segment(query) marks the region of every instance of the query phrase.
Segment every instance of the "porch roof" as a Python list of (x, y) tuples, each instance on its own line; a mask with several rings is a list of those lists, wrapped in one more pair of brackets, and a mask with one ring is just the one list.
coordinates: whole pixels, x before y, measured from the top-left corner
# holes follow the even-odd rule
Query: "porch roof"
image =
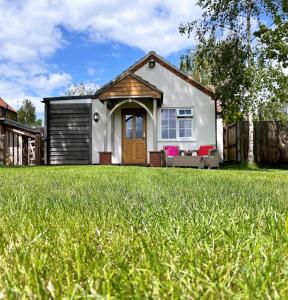
[(145, 98), (149, 98), (156, 99), (161, 101), (163, 93), (158, 88), (142, 78), (130, 72), (125, 72), (104, 86), (96, 92), (95, 96), (102, 101), (106, 101), (115, 98), (134, 97), (141, 98), (141, 97)]

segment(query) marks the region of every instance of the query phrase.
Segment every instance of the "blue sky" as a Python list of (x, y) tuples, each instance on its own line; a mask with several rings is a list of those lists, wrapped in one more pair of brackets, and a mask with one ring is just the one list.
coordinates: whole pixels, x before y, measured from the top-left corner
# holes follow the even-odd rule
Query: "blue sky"
[(177, 66), (179, 62), (179, 57), (185, 50), (195, 46), (195, 40), (193, 36), (189, 39), (180, 35), (178, 30), (180, 23), (199, 19), (203, 13), (196, 4), (197, 0), (67, 0), (0, 0), (0, 96), (16, 109), (20, 106), (23, 99), (30, 99), (36, 107), (38, 116), (42, 118), (44, 107), (40, 100), (44, 97), (63, 95), (68, 85), (80, 82), (98, 87), (106, 83), (150, 51), (155, 51)]
[[(78, 83), (82, 82), (89, 83), (93, 83), (100, 86), (106, 83), (118, 75), (146, 54), (147, 52), (135, 47), (111, 41), (102, 43), (96, 43), (89, 41), (85, 35), (81, 33), (73, 33), (65, 32), (65, 39), (68, 45), (55, 53), (47, 62), (56, 65), (58, 70), (71, 74), (74, 83)], [(185, 48), (179, 51), (165, 56), (170, 62), (178, 66), (181, 53), (185, 52)]]
[(29, 98), (35, 105), (38, 117), (43, 117), (44, 106), (41, 102), (43, 97), (63, 95), (69, 84), (81, 82), (98, 87), (106, 83), (152, 50), (163, 56), (173, 64), (178, 65), (180, 56), (188, 47), (193, 47), (195, 43), (193, 38), (189, 39), (180, 35), (178, 29), (181, 22), (193, 20), (200, 17), (201, 11), (196, 5), (196, 0), (92, 0), (0, 0), (0, 96), (15, 108), (19, 108), (23, 99)]

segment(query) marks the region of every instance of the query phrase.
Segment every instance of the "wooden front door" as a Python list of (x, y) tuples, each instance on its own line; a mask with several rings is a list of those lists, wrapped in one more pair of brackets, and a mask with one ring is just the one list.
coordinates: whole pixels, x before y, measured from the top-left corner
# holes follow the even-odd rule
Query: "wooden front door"
[(145, 109), (126, 109), (122, 111), (122, 164), (146, 164), (147, 148), (147, 117)]

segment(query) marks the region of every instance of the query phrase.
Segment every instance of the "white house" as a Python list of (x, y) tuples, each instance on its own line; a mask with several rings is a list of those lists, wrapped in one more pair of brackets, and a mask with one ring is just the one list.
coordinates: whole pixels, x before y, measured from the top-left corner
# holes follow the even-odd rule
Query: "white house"
[(81, 96), (44, 98), (45, 107), (46, 131), (46, 164), (98, 164), (100, 159), (111, 159), (112, 164), (141, 164), (146, 165), (150, 163), (151, 153), (156, 153), (162, 150), (165, 145), (178, 145), (181, 150), (196, 150), (201, 145), (215, 145), (222, 155), (223, 150), (222, 139), (222, 121), (217, 112), (217, 107), (213, 91), (186, 75), (154, 52), (150, 52), (127, 70), (97, 91), (95, 95)]

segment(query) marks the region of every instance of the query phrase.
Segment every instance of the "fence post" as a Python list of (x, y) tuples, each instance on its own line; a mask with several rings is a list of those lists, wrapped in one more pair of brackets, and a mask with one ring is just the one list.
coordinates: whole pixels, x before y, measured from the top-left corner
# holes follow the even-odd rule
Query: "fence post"
[(241, 129), (240, 124), (238, 121), (236, 124), (236, 157), (237, 161), (241, 161), (242, 160), (241, 149), (241, 137), (240, 139), (241, 135)]
[(29, 153), (28, 142), (28, 137), (24, 136), (23, 135), (22, 144), (22, 153), (23, 161), (23, 165), (27, 166), (29, 161), (28, 157)]
[(35, 137), (35, 165), (40, 165), (41, 161), (41, 141), (40, 134), (37, 134)]
[(226, 157), (227, 161), (230, 161), (230, 149), (229, 145), (230, 147), (229, 142), (229, 125), (226, 125)]
[(0, 165), (3, 165), (4, 163), (4, 157), (3, 159), (4, 153), (4, 134), (3, 136), (0, 132)]
[(9, 132), (8, 134), (4, 134), (3, 137), (3, 165), (7, 165), (7, 157), (8, 141), (8, 136)]

